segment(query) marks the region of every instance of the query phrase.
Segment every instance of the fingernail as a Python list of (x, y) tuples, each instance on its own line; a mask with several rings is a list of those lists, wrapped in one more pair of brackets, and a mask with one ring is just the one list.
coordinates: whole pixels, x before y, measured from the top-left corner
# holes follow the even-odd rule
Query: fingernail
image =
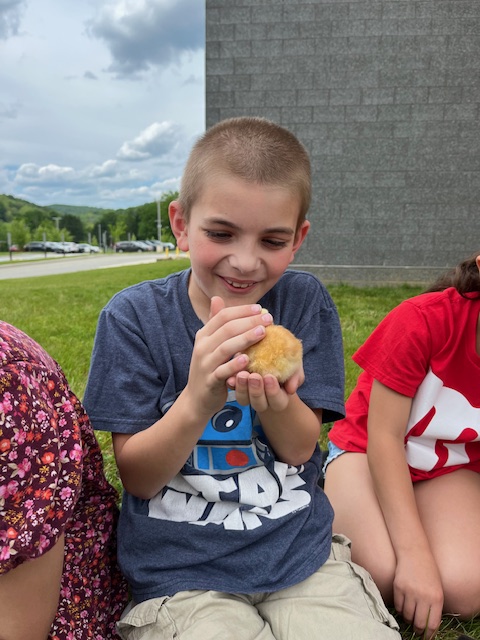
[(265, 333), (265, 328), (262, 326), (257, 326), (254, 331), (255, 335), (258, 336), (263, 336)]
[(252, 313), (259, 313), (262, 309), (262, 308), (259, 304), (255, 304), (251, 306)]
[(262, 315), (262, 320), (267, 323), (271, 323), (273, 320), (273, 316), (269, 313), (264, 313), (266, 314)]
[(275, 379), (274, 378), (272, 375), (268, 375), (264, 377), (264, 385), (269, 388), (272, 387), (273, 387)]

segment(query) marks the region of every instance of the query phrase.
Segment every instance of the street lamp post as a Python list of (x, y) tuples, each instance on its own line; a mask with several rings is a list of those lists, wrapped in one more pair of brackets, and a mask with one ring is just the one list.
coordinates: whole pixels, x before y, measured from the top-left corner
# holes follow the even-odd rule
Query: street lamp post
[(157, 201), (157, 238), (161, 243), (161, 209), (160, 205), (161, 203), (160, 198), (158, 198)]

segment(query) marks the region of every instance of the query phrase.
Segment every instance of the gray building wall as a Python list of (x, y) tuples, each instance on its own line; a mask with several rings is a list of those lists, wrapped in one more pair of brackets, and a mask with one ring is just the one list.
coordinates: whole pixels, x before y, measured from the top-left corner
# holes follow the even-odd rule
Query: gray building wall
[(309, 215), (313, 227), (295, 262), (317, 270), (324, 279), (352, 281), (424, 281), (480, 248), (480, 0), (206, 0), (206, 126), (231, 116), (254, 115), (267, 117), (291, 129), (305, 144), (312, 160), (314, 196)]

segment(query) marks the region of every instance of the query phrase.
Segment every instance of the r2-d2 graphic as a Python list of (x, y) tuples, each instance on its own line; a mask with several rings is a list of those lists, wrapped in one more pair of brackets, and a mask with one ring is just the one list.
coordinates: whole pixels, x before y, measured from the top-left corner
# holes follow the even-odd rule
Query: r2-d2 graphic
[(193, 454), (193, 466), (198, 470), (205, 473), (215, 475), (229, 474), (262, 464), (262, 453), (266, 451), (266, 447), (256, 438), (263, 433), (260, 424), (255, 421), (255, 413), (250, 406), (242, 406), (235, 399), (235, 392), (230, 390), (225, 406), (211, 418), (198, 442)]

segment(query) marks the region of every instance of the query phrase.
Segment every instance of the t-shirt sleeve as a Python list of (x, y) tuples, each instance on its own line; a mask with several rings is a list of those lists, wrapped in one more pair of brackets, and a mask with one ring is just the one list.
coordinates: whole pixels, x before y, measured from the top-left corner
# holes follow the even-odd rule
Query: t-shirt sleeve
[(401, 394), (412, 397), (428, 371), (430, 355), (432, 347), (432, 340), (427, 321), (421, 310), (411, 301), (407, 300), (391, 311), (378, 326), (367, 340), (357, 351), (353, 356), (354, 361), (375, 379), (388, 387)]
[(323, 409), (322, 421), (328, 422), (342, 418), (345, 412), (344, 401), (344, 360), (342, 334), (337, 309), (329, 293), (319, 280), (308, 274), (304, 279), (303, 305), (298, 295), (295, 307), (296, 317), (291, 320), (286, 315), (286, 326), (302, 341), (305, 381), (298, 391), (299, 396), (310, 408)]
[[(75, 411), (67, 399), (58, 396), (58, 407), (53, 392), (55, 381), (45, 373), (16, 366), (2, 369), (0, 377), (1, 388), (0, 397), (0, 575), (5, 573), (27, 560), (36, 558), (53, 547), (58, 540), (73, 512), (80, 490), (81, 480), (82, 448), (79, 428), (74, 418)], [(59, 439), (59, 430), (70, 433), (68, 437)], [(59, 416), (60, 405), (63, 410)]]
[(112, 309), (109, 305), (101, 312), (98, 323), (87, 384), (83, 402), (94, 429), (116, 433), (134, 433), (148, 427), (161, 417), (159, 406), (159, 374), (148, 345), (141, 331), (141, 323), (135, 321), (135, 311), (127, 300)]

